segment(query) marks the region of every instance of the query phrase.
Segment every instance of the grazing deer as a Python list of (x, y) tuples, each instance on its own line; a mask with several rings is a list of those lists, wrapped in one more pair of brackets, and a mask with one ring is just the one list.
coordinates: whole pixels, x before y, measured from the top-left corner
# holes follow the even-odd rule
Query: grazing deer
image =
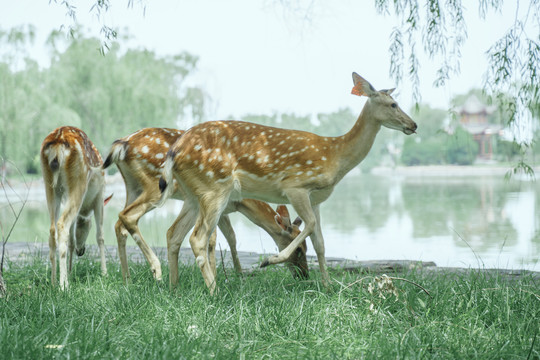
[(366, 95), (368, 99), (356, 123), (347, 134), (337, 137), (323, 137), (308, 132), (271, 127), (238, 121), (217, 121), (202, 123), (188, 130), (169, 150), (164, 167), (164, 177), (160, 181), (166, 199), (169, 190), (168, 183), (175, 178), (186, 194), (186, 202), (198, 203), (199, 213), (190, 242), (206, 284), (212, 294), (216, 285), (205, 250), (207, 242), (223, 211), (231, 199), (251, 198), (276, 203), (291, 203), (305, 224), (304, 229), (288, 247), (263, 262), (261, 267), (282, 262), (289, 257), (300, 243), (310, 236), (316, 252), (324, 286), (330, 283), (324, 253), (324, 242), (321, 230), (319, 205), (329, 197), (338, 182), (367, 155), (381, 126), (401, 131), (408, 135), (414, 133), (417, 127), (416, 123), (402, 111), (391, 96), (392, 90), (376, 91), (371, 84), (357, 74), (353, 72), (353, 95)]
[[(145, 128), (114, 142), (103, 166), (105, 168), (109, 167), (112, 163), (116, 164), (124, 180), (126, 188), (126, 203), (115, 226), (123, 278), (126, 282), (130, 278), (126, 253), (126, 240), (129, 233), (140, 248), (148, 262), (155, 278), (160, 280), (162, 276), (160, 263), (157, 257), (145, 241), (138, 227), (138, 221), (145, 214), (153, 209), (160, 198), (159, 181), (165, 156), (170, 146), (185, 132), (181, 130), (161, 128)], [(236, 248), (236, 239), (227, 212), (239, 211), (254, 223), (264, 229), (273, 239), (280, 250), (285, 249), (300, 232), (298, 220), (291, 224), (286, 206), (281, 206), (275, 211), (266, 203), (254, 200), (245, 200), (231, 203), (224, 215), (220, 217), (219, 226), (229, 244), (235, 270), (241, 273), (241, 267)], [(182, 241), (194, 225), (198, 209), (184, 206), (181, 213), (167, 233), (168, 258), (170, 267), (170, 282), (173, 287), (178, 281), (178, 255)], [(288, 263), (293, 275), (306, 278), (308, 274), (306, 254), (307, 249), (304, 242)], [(185, 199), (182, 192), (173, 183), (170, 197), (181, 200)], [(213, 237), (208, 250), (215, 272), (215, 237)]]
[[(91, 216), (93, 211), (96, 224), (96, 235), (100, 253), (102, 275), (107, 273), (104, 248), (103, 227), (103, 209), (104, 173), (102, 169), (102, 158), (94, 145), (83, 131), (70, 125), (54, 129), (43, 141), (40, 152), (41, 163), (51, 224), (49, 234), (49, 255), (51, 262), (52, 284), (56, 284), (56, 249), (58, 245), (60, 272), (60, 286), (63, 290), (68, 286), (66, 252), (69, 248), (69, 271), (71, 271), (73, 250), (81, 257), (85, 251), (85, 244), (91, 224)], [(61, 203), (66, 203), (61, 212)]]

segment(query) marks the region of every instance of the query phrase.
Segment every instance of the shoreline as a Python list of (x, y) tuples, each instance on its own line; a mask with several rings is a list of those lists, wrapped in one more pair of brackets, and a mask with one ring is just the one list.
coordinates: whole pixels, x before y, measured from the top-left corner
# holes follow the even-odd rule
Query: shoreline
[[(427, 166), (407, 166), (385, 167), (375, 167), (367, 173), (362, 173), (359, 167), (352, 170), (349, 176), (355, 176), (368, 175), (389, 177), (396, 176), (410, 178), (415, 178), (430, 177), (434, 178), (451, 177), (480, 177), (499, 176), (502, 178), (513, 169), (510, 165), (506, 166), (502, 165), (474, 165), (470, 166), (450, 165), (431, 165)], [(18, 179), (14, 180), (8, 178), (4, 196), (0, 196), (0, 204), (10, 202), (14, 203), (19, 202), (28, 194), (28, 201), (45, 201), (43, 178), (39, 177), (28, 181), (26, 183)], [(120, 172), (110, 175), (106, 175), (106, 191), (110, 191), (124, 193), (124, 184)], [(529, 181), (534, 180), (522, 173), (512, 174), (512, 179), (519, 181)], [(535, 174), (540, 174), (540, 166), (536, 166), (532, 168)]]
[[(456, 276), (465, 274), (471, 270), (487, 276), (501, 278), (512, 281), (517, 280), (525, 276), (529, 276), (540, 284), (540, 272), (522, 269), (459, 267), (441, 267), (432, 261), (404, 260), (365, 260), (359, 261), (340, 258), (326, 257), (328, 268), (340, 269), (348, 272), (377, 274), (398, 273), (410, 270), (420, 270), (433, 275), (449, 275)], [(48, 244), (42, 243), (7, 242), (5, 249), (6, 261), (17, 263), (23, 263), (37, 256), (48, 262)], [(250, 252), (238, 251), (238, 255), (244, 273), (260, 271), (259, 265), (262, 258), (268, 255)], [(126, 246), (128, 261), (140, 263), (146, 261), (140, 250), (137, 246)], [(180, 248), (179, 262), (185, 265), (193, 265), (195, 261), (191, 248)], [(220, 252), (216, 251), (217, 263), (225, 265), (226, 269), (233, 270), (232, 261), (229, 251)], [(108, 245), (106, 249), (107, 263), (120, 266), (117, 251), (117, 247)], [(162, 264), (167, 262), (166, 247), (151, 247)], [(99, 257), (97, 245), (89, 245), (85, 254), (98, 262)], [(308, 264), (310, 271), (318, 271), (319, 267), (316, 257), (308, 255)], [(9, 266), (6, 266), (8, 272)]]
[[(509, 166), (493, 165), (480, 165), (472, 166), (450, 165), (432, 165), (428, 166), (397, 166), (393, 168), (389, 167), (374, 167), (370, 172), (371, 175), (382, 176), (389, 176), (422, 177), (427, 176), (436, 177), (471, 177), (494, 176), (504, 176), (512, 171), (513, 167)], [(512, 174), (512, 178), (515, 178), (519, 180), (527, 180), (529, 179), (527, 175), (522, 173)], [(540, 167), (533, 167), (535, 174), (540, 173)]]

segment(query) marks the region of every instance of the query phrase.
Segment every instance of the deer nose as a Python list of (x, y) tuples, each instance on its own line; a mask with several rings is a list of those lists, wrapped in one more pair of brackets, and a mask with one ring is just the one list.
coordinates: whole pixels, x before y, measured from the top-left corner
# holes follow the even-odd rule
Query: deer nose
[(85, 251), (85, 247), (83, 246), (82, 248), (78, 249), (76, 249), (76, 253), (79, 257), (83, 255), (84, 255)]

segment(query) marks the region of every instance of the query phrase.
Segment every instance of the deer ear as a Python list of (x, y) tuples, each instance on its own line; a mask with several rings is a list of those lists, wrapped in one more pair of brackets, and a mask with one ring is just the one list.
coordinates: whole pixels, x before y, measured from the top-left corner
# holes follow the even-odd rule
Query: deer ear
[(282, 229), (286, 231), (287, 230), (287, 226), (284, 224), (283, 219), (279, 214), (276, 214), (274, 217), (274, 219), (277, 225), (281, 227)]
[(285, 205), (280, 205), (276, 208), (276, 212), (282, 217), (284, 218), (288, 218), (290, 217), (287, 206)]
[(390, 95), (395, 91), (395, 88), (391, 88), (393, 89), (384, 89), (379, 91), (382, 92), (387, 94)]
[(354, 86), (351, 92), (354, 95), (360, 96), (364, 95), (369, 97), (373, 96), (378, 93), (377, 92), (371, 84), (366, 80), (357, 74), (358, 73), (353, 72), (353, 74), (352, 74)]
[(111, 194), (111, 195), (104, 199), (104, 206), (107, 205), (107, 204), (111, 199), (113, 196), (113, 194)]

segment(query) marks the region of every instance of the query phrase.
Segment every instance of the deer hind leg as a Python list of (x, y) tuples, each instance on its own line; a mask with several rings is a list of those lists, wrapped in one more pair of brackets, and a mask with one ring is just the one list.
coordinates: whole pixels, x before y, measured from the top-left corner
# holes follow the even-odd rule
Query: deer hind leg
[(179, 278), (178, 269), (178, 258), (181, 245), (185, 237), (195, 224), (198, 208), (197, 201), (185, 199), (181, 212), (167, 232), (167, 250), (169, 266), (169, 281), (171, 289), (177, 286)]
[(68, 241), (70, 241), (70, 237), (71, 227), (77, 215), (80, 205), (82, 201), (82, 197), (70, 196), (63, 212), (57, 224), (57, 232), (58, 246), (60, 270), (60, 286), (62, 290), (68, 287), (67, 270), (67, 263), (66, 256), (68, 245)]
[(190, 238), (190, 243), (193, 251), (196, 258), (196, 262), (200, 269), (206, 284), (210, 291), (212, 296), (216, 287), (214, 272), (211, 268), (212, 264), (208, 257), (208, 249), (210, 237), (215, 230), (216, 226), (221, 215), (227, 204), (230, 193), (225, 192), (217, 193), (211, 193), (209, 192), (199, 198), (199, 206), (200, 204), (199, 214), (192, 234)]
[(127, 259), (126, 246), (127, 238), (129, 233), (123, 224), (122, 221), (118, 220), (115, 225), (115, 230), (118, 246), (118, 253), (120, 261), (122, 276), (125, 283), (129, 282), (130, 276)]
[(68, 285), (66, 254), (69, 240), (70, 244), (73, 240), (69, 236), (73, 236), (72, 229), (73, 224), (76, 219), (83, 202), (86, 190), (86, 174), (77, 172), (67, 173), (67, 189), (68, 193), (66, 197), (67, 201), (60, 217), (57, 223), (57, 239), (59, 256), (60, 282), (61, 289), (65, 289)]
[(219, 228), (225, 237), (229, 245), (233, 262), (234, 267), (237, 272), (240, 273), (242, 272), (242, 268), (239, 260), (236, 245), (237, 243), (235, 233), (233, 229), (228, 215), (222, 215), (219, 220), (218, 225)]
[[(156, 199), (152, 199), (147, 194), (143, 193), (132, 203), (119, 213), (119, 219), (130, 234), (141, 250), (150, 266), (153, 276), (157, 280), (162, 280), (162, 272), (160, 262), (155, 254), (145, 241), (138, 227), (138, 221), (143, 215), (154, 208), (154, 203)], [(123, 250), (125, 252), (125, 245)]]
[(51, 283), (54, 287), (56, 284), (57, 268), (56, 263), (57, 233), (57, 229), (56, 224), (58, 219), (60, 208), (61, 201), (60, 196), (55, 196), (54, 189), (47, 183), (47, 179), (45, 179), (46, 185), (46, 196), (50, 219), (49, 238), (49, 256), (51, 263)]

